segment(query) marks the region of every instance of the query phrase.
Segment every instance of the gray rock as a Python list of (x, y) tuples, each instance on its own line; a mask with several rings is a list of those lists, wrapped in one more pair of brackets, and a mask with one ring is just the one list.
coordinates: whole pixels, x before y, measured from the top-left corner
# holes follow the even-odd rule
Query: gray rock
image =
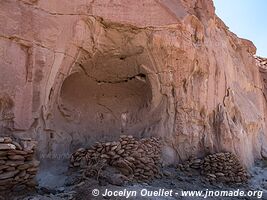
[(18, 171), (20, 170), (14, 170), (16, 171), (12, 171), (0, 174), (0, 180), (5, 179), (7, 179), (13, 177), (20, 172)]
[(16, 146), (12, 144), (0, 143), (0, 150), (9, 150), (16, 149)]

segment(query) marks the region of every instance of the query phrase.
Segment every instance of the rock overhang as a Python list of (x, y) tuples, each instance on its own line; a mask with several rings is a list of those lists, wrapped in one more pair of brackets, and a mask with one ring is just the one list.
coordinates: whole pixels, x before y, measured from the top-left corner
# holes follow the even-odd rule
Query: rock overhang
[[(26, 84), (13, 90), (5, 86), (3, 88), (13, 99), (15, 106), (15, 127), (25, 134), (29, 133), (40, 139), (40, 151), (45, 153), (57, 148), (57, 142), (55, 138), (71, 138), (55, 130), (53, 112), (60, 96), (62, 85), (69, 75), (76, 72), (93, 74), (98, 77), (100, 82), (107, 79), (114, 81), (137, 76), (132, 81), (136, 81), (138, 75), (145, 75), (151, 95), (151, 104), (155, 111), (155, 116), (165, 116), (154, 124), (160, 124), (159, 133), (165, 137), (166, 142), (172, 149), (170, 154), (174, 156), (174, 161), (184, 160), (191, 155), (203, 155), (210, 152), (225, 150), (237, 153), (248, 166), (257, 158), (261, 157), (261, 150), (265, 145), (265, 121), (264, 123), (265, 102), (262, 98), (260, 77), (251, 55), (254, 51), (254, 47), (247, 40), (241, 40), (227, 29), (214, 15), (214, 7), (210, 1), (170, 1), (166, 2), (142, 1), (126, 4), (119, 0), (116, 5), (107, 5), (103, 2), (94, 3), (74, 2), (63, 5), (49, 1), (21, 2), (1, 2), (5, 8), (3, 16), (8, 26), (1, 26), (1, 39), (11, 43), (18, 49), (24, 49), (20, 52), (3, 43), (3, 52), (7, 52), (10, 57), (20, 55), (21, 60), (29, 60), (20, 67), (21, 75), (26, 73)], [(4, 69), (16, 69), (14, 63), (6, 62), (7, 55), (0, 54), (4, 61)], [(33, 20), (25, 26), (15, 24), (21, 18), (29, 20), (31, 15)], [(123, 8), (115, 14), (109, 9), (113, 6)], [(226, 117), (217, 121), (212, 117), (217, 114)], [(104, 70), (91, 70), (89, 66), (95, 65)], [(254, 105), (250, 115), (245, 105)], [(12, 20), (8, 17), (13, 10), (16, 14)], [(233, 98), (228, 96), (228, 91), (233, 91)], [(21, 82), (15, 75), (13, 82)], [(149, 10), (153, 10), (153, 15), (147, 16)], [(57, 136), (49, 139), (51, 132)], [(115, 73), (116, 69), (120, 74), (119, 79)], [(14, 91), (21, 91), (17, 94), (13, 97)], [(165, 109), (157, 111), (158, 106)], [(236, 127), (234, 121), (239, 120)], [(217, 133), (219, 126), (221, 135)], [(224, 108), (219, 110), (220, 104)], [(215, 126), (215, 122), (222, 123)], [(140, 8), (143, 12), (137, 12)]]

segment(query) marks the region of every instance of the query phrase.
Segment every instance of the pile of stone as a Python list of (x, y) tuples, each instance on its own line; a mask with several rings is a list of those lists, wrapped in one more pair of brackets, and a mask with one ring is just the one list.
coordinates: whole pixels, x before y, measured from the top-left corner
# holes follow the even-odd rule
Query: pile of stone
[(179, 170), (183, 171), (187, 171), (188, 172), (193, 169), (197, 169), (197, 170), (201, 169), (203, 164), (203, 160), (198, 158), (190, 158), (190, 159), (186, 161), (182, 164), (179, 164), (178, 166)]
[(34, 159), (34, 153), (36, 142), (28, 138), (26, 139), (13, 139), (10, 137), (0, 137), (0, 190), (6, 190), (11, 189), (15, 186), (29, 186), (31, 187), (35, 185), (35, 181), (34, 178), (37, 172), (39, 163), (38, 161)]
[(161, 140), (155, 137), (147, 138), (138, 140), (132, 136), (126, 136), (122, 135), (118, 141), (102, 143), (97, 143), (88, 149), (80, 149), (75, 152), (71, 157), (71, 167), (78, 167), (82, 169), (86, 169), (87, 173), (91, 171), (91, 176), (99, 177), (100, 169), (104, 170), (106, 166), (111, 166), (117, 169), (125, 176), (130, 180), (135, 181), (140, 181), (145, 182), (151, 180), (151, 179), (160, 177), (161, 159)]
[(247, 172), (238, 159), (233, 153), (218, 153), (205, 157), (203, 164), (202, 170), (202, 174), (206, 175), (207, 176), (207, 180), (212, 181), (216, 181), (230, 183), (242, 183), (247, 182), (248, 178), (249, 177)]
[(183, 164), (179, 165), (180, 170), (185, 171), (190, 171), (190, 169), (193, 169), (200, 170), (202, 175), (204, 175), (206, 180), (210, 182), (236, 183), (246, 183), (248, 180), (249, 176), (246, 170), (242, 165), (238, 159), (233, 153), (228, 152), (226, 153), (218, 153), (206, 156), (204, 159), (191, 159), (187, 161)]

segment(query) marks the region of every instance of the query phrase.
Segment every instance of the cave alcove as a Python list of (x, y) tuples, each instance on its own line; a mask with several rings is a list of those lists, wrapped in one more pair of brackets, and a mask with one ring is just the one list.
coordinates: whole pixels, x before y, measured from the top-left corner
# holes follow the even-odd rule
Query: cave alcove
[(64, 80), (60, 90), (58, 101), (56, 120), (57, 128), (69, 135), (64, 139), (67, 140), (55, 148), (67, 148), (70, 152), (75, 150), (80, 147), (87, 147), (97, 141), (111, 141), (118, 138), (121, 135), (133, 135), (137, 137), (143, 137), (147, 125), (146, 121), (151, 106), (152, 92), (149, 80), (145, 73), (135, 72), (130, 74), (125, 71), (121, 73), (121, 68), (111, 67), (107, 70), (102, 68), (96, 69), (91, 73), (87, 73), (80, 65), (78, 70), (71, 74)]

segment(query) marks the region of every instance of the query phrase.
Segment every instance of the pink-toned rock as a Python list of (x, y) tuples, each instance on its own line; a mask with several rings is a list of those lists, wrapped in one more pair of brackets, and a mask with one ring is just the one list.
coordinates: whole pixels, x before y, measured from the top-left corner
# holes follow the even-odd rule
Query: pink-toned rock
[[(259, 72), (252, 55), (256, 52), (255, 46), (248, 40), (242, 39), (231, 33), (225, 25), (214, 13), (214, 7), (211, 0), (186, 1), (178, 0), (158, 1), (150, 0), (82, 1), (78, 0), (61, 2), (52, 0), (25, 0), (21, 1), (0, 1), (0, 132), (6, 134), (23, 134), (30, 137), (37, 134), (39, 156), (43, 159), (52, 157), (56, 159), (68, 159), (69, 153), (80, 147), (84, 147), (104, 138), (112, 140), (120, 135), (127, 134), (142, 136), (158, 135), (164, 138), (166, 150), (164, 157), (174, 162), (187, 159), (191, 156), (218, 151), (227, 151), (236, 153), (247, 167), (251, 166), (255, 158), (267, 157), (266, 101), (262, 92), (264, 85), (260, 75), (266, 72)], [(22, 146), (28, 150), (34, 149), (34, 144), (27, 140)], [(0, 144), (0, 149), (11, 148)]]

